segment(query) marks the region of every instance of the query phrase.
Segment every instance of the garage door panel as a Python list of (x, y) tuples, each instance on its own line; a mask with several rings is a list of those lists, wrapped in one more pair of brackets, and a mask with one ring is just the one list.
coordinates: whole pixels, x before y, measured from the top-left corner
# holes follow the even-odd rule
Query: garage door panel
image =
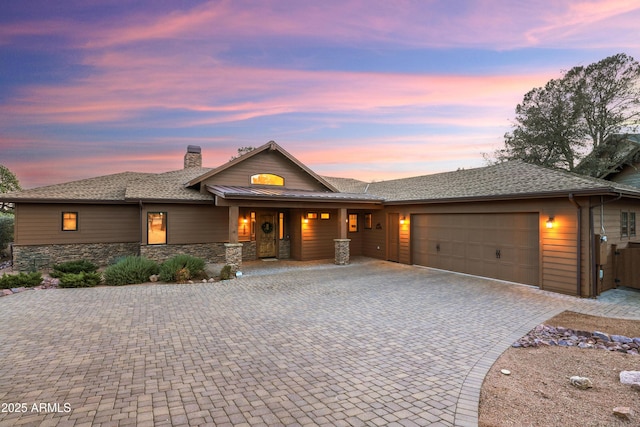
[[(534, 285), (538, 285), (539, 275), (539, 247), (538, 230), (539, 218), (537, 213), (507, 213), (485, 214), (433, 214), (413, 215), (412, 220), (412, 239), (414, 263), (427, 266)], [(440, 251), (435, 251), (436, 246), (440, 246)], [(495, 254), (499, 250), (499, 259)]]

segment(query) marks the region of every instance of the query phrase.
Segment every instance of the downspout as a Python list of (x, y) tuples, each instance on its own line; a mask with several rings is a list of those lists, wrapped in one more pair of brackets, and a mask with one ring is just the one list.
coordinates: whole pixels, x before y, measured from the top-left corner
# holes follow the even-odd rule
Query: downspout
[(139, 236), (138, 253), (139, 257), (141, 255), (141, 251), (143, 232), (143, 225), (142, 221), (143, 215), (142, 216), (143, 210), (143, 205), (142, 200), (139, 200)]
[[(600, 205), (594, 205), (589, 207), (589, 223), (590, 245), (592, 271), (592, 275), (593, 279), (591, 285), (590, 297), (595, 298), (597, 297), (597, 284), (599, 277), (598, 271), (598, 267), (596, 264), (595, 238), (594, 227), (593, 209), (597, 207), (601, 207), (608, 203), (614, 202), (620, 200), (622, 197), (622, 193), (618, 193), (618, 197), (617, 198), (605, 201), (601, 201)], [(604, 220), (601, 218), (601, 222)]]
[(571, 192), (569, 195), (569, 200), (577, 209), (577, 242), (576, 240), (577, 248), (577, 273), (576, 294), (578, 297), (582, 297), (581, 290), (581, 284), (582, 278), (581, 269), (582, 241), (581, 237), (582, 223), (582, 206), (575, 201), (574, 195)]

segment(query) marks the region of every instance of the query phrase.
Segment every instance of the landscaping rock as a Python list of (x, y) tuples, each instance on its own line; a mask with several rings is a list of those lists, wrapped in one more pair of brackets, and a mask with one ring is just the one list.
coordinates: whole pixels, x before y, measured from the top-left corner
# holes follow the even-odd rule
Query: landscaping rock
[(620, 335), (609, 335), (605, 333), (597, 331), (592, 333), (585, 331), (576, 331), (566, 328), (549, 326), (542, 324), (537, 326), (526, 335), (511, 345), (512, 347), (519, 348), (550, 346), (556, 345), (566, 347), (576, 346), (583, 349), (605, 349), (611, 351), (618, 351), (633, 355), (640, 354), (640, 337), (636, 338), (632, 338)]
[(572, 385), (580, 389), (585, 390), (593, 387), (592, 381), (589, 378), (585, 377), (576, 376), (572, 376), (569, 380), (571, 384)]
[(619, 375), (621, 383), (630, 385), (633, 384), (640, 384), (640, 371), (621, 371)]
[(157, 282), (159, 280), (159, 276), (154, 274), (149, 277), (150, 282)]
[(617, 407), (613, 409), (613, 413), (615, 416), (625, 420), (629, 420), (633, 417), (633, 412), (630, 407)]
[(633, 343), (633, 339), (630, 338), (625, 336), (619, 335), (611, 335), (610, 337), (612, 341), (626, 344)]

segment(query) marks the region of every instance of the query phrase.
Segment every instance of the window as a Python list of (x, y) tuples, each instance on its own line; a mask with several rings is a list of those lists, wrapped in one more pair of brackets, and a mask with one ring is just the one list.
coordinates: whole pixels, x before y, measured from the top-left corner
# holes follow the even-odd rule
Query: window
[(62, 231), (78, 231), (78, 212), (62, 212)]
[(251, 240), (254, 241), (256, 240), (256, 212), (252, 211), (251, 213), (250, 211), (250, 224)]
[(372, 214), (370, 213), (366, 213), (364, 217), (364, 228), (367, 229), (372, 229)]
[(148, 229), (147, 242), (149, 245), (160, 244), (167, 244), (167, 212), (150, 212), (147, 214), (148, 218)]
[(278, 175), (267, 173), (256, 174), (251, 176), (251, 184), (256, 185), (265, 185), (280, 186), (284, 186), (284, 178)]
[(308, 212), (306, 216), (307, 219), (317, 219), (318, 217), (318, 216), (317, 212)]
[(330, 218), (330, 213), (326, 212), (324, 212), (320, 214), (320, 219), (323, 220), (329, 220)]
[(636, 212), (621, 212), (621, 237), (636, 237)]
[(282, 240), (283, 240), (285, 236), (284, 223), (284, 214), (285, 213), (281, 212), (279, 214), (279, 239)]
[(358, 230), (358, 215), (356, 214), (349, 214), (348, 217), (348, 231), (351, 232), (357, 232)]

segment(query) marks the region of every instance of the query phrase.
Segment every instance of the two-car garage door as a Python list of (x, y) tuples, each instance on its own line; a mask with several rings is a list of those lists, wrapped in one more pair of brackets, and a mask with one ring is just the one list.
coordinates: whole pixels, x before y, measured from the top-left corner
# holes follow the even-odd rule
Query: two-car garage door
[(419, 265), (527, 284), (539, 286), (539, 222), (537, 213), (483, 213), (481, 214), (418, 214), (411, 217), (411, 234), (413, 263)]

